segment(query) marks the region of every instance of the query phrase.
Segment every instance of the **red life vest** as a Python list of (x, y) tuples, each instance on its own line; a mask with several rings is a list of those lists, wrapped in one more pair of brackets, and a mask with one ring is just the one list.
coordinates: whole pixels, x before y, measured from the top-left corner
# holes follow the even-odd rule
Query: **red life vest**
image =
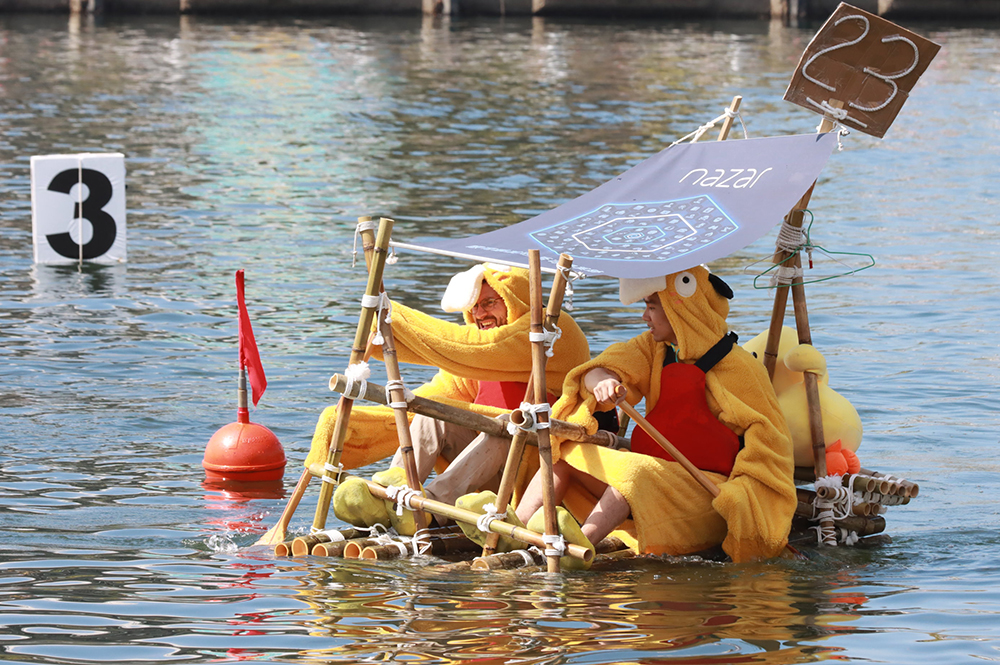
[[(730, 333), (694, 364), (674, 362), (665, 365), (661, 373), (660, 396), (652, 411), (645, 418), (690, 461), (699, 469), (720, 473), (727, 476), (731, 473), (740, 445), (740, 438), (713, 415), (707, 403), (705, 373), (727, 354), (735, 342), (735, 335)], [(641, 429), (637, 427), (631, 436), (631, 451), (674, 461), (672, 457)]]
[[(519, 408), (524, 399), (527, 388), (527, 382), (500, 381), (480, 381), (477, 394), (474, 403), (476, 404), (492, 406), (510, 410)], [(548, 400), (550, 404), (554, 401), (553, 396), (548, 393)]]

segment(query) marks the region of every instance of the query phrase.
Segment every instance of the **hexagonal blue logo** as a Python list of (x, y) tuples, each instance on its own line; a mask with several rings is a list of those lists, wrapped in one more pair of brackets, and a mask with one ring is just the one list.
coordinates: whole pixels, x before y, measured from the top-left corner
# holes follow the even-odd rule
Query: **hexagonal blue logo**
[(739, 227), (708, 195), (662, 202), (619, 204), (606, 204), (589, 213), (531, 233), (533, 238), (556, 253), (564, 252), (577, 257), (612, 259), (666, 260), (712, 243), (736, 231)]

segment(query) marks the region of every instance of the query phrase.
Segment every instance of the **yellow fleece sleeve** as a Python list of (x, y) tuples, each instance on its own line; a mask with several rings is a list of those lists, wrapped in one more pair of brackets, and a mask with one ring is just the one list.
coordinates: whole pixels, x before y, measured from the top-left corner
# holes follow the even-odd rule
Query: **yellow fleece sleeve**
[[(522, 316), (498, 328), (481, 330), (474, 325), (448, 322), (393, 302), (392, 325), (398, 361), (436, 367), (453, 376), (472, 381), (503, 381), (527, 382), (531, 374), (530, 317)], [(546, 360), (546, 381), (548, 391), (558, 396), (567, 373), (573, 368), (589, 359), (589, 346), (583, 332), (570, 316), (564, 314), (559, 320), (560, 336), (553, 345), (553, 356)], [(381, 348), (375, 348), (375, 356), (381, 359)]]
[(708, 376), (708, 389), (721, 408), (719, 419), (744, 437), (744, 447), (738, 455), (730, 478), (720, 486), (720, 493), (712, 505), (726, 520), (728, 531), (722, 548), (737, 562), (774, 557), (780, 554), (786, 543), (796, 505), (791, 438), (763, 366), (737, 346)]
[(662, 362), (662, 351), (658, 352), (651, 335), (647, 333), (627, 341), (614, 344), (596, 357), (570, 371), (563, 385), (562, 395), (553, 407), (553, 417), (583, 426), (592, 434), (598, 428), (592, 414), (596, 408), (596, 401), (593, 395), (584, 385), (584, 378), (589, 371), (599, 367), (615, 372), (628, 390), (627, 401), (634, 406), (645, 397), (651, 396), (652, 388), (651, 369), (657, 357)]

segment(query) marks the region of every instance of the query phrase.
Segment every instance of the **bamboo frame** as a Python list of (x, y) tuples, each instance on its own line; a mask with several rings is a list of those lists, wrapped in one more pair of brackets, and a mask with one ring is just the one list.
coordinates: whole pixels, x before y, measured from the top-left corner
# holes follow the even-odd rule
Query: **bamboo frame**
[[(288, 525), (302, 498), (312, 477), (308, 470), (304, 469), (277, 523), (262, 536), (254, 545), (273, 545), (276, 556), (285, 556), (290, 551), (294, 551), (294, 546), (285, 544)], [(371, 261), (374, 248), (374, 234), (362, 232), (363, 244), (366, 266), (370, 269)], [(336, 408), (338, 416), (345, 411), (347, 398), (341, 395)], [(372, 354), (371, 336), (370, 335), (363, 358), (366, 363)], [(361, 216), (357, 219), (359, 225), (371, 222), (371, 216)]]
[[(408, 411), (459, 425), (498, 437), (510, 439), (511, 435), (502, 421), (452, 405), (425, 398), (414, 396), (408, 403)], [(550, 419), (550, 431), (559, 437), (579, 442), (593, 444), (607, 447), (627, 440), (622, 437), (618, 437), (609, 432), (590, 434), (582, 426), (557, 419)], [(375, 403), (386, 405), (387, 401), (385, 387), (368, 380), (365, 392), (358, 398)], [(329, 379), (329, 387), (331, 391), (342, 393), (346, 390), (347, 380), (343, 375), (335, 374)], [(525, 436), (526, 445), (537, 445), (537, 435), (529, 431)]]
[[(410, 500), (414, 507), (459, 522), (476, 525), (481, 515), (473, 511), (464, 509), (421, 496), (415, 495)], [(490, 522), (490, 530), (528, 544), (540, 547), (547, 547), (542, 534), (498, 520)], [(569, 543), (565, 555), (587, 562), (592, 561), (594, 552), (580, 545)], [(386, 500), (391, 500), (385, 487), (366, 479), (362, 479), (366, 484), (374, 497)], [(316, 465), (309, 470), (315, 475), (320, 475), (324, 472)]]
[[(392, 408), (408, 486), (419, 492), (422, 492), (422, 483), (418, 476), (407, 414), (405, 391), (403, 387), (391, 322), (383, 319), (378, 325), (383, 337), (382, 350), (388, 381), (399, 384), (389, 390), (390, 406)], [(366, 262), (370, 271), (371, 265), (368, 247), (375, 242), (374, 235), (370, 229), (362, 229), (361, 234), (365, 248)], [(419, 531), (427, 528), (427, 519), (422, 511), (414, 511), (415, 529)], [(384, 279), (380, 284), (380, 292), (385, 294)]]

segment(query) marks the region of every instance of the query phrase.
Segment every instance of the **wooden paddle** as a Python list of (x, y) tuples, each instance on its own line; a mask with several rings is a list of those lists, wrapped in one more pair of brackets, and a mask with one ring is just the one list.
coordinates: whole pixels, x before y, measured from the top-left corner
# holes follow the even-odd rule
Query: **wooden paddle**
[[(721, 490), (699, 469), (692, 463), (671, 443), (661, 434), (640, 414), (630, 405), (623, 400), (617, 406), (623, 410), (636, 424), (690, 473), (713, 497), (717, 497)], [(627, 388), (620, 384), (616, 392), (616, 396), (623, 397), (627, 394)]]

